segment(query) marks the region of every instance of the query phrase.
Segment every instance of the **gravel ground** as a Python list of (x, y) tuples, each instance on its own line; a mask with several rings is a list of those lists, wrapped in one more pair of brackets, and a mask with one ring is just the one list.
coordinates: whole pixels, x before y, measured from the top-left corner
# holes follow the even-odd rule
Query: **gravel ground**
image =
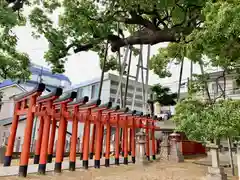
[[(43, 176), (36, 174), (30, 174), (25, 178), (20, 178), (15, 176), (5, 177), (0, 178), (2, 180), (15, 180), (20, 179), (43, 180), (205, 180), (205, 176), (207, 171), (207, 167), (199, 165), (193, 164), (192, 161), (186, 161), (183, 163), (174, 163), (167, 161), (156, 161), (150, 163), (146, 165), (133, 164), (116, 166), (112, 166), (108, 168), (102, 167), (99, 169), (90, 168), (89, 170), (78, 169), (74, 172), (64, 171), (60, 174), (54, 174), (52, 171)], [(230, 174), (230, 170), (226, 167), (224, 171)], [(229, 180), (235, 179), (236, 178), (229, 177)]]

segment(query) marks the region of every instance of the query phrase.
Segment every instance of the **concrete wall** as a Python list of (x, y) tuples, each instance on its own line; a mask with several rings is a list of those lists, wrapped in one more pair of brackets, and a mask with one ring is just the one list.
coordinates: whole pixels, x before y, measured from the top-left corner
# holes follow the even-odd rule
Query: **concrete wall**
[(3, 104), (1, 109), (0, 112), (0, 120), (2, 119), (9, 118), (13, 116), (14, 107), (14, 103), (13, 99), (10, 99), (10, 97), (21, 93), (24, 92), (22, 89), (15, 85), (12, 86), (4, 88), (3, 87), (0, 91), (3, 92), (3, 99), (2, 99), (4, 104)]

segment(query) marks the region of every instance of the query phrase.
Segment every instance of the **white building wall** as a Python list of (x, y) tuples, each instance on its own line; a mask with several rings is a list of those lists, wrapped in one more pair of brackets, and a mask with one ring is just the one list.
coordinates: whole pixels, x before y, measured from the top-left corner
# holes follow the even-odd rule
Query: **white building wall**
[(18, 94), (23, 93), (23, 90), (17, 86), (16, 85), (12, 85), (14, 86), (11, 86), (4, 88), (1, 89), (1, 92), (3, 92), (3, 104), (0, 111), (0, 120), (3, 119), (9, 118), (13, 116), (14, 106), (14, 102), (12, 98), (9, 97), (11, 97)]
[(110, 85), (110, 80), (105, 80), (103, 83), (101, 95), (101, 99), (100, 97), (102, 103), (104, 104), (105, 103), (109, 102), (110, 98), (110, 89), (111, 83)]
[[(127, 101), (131, 103), (131, 104), (127, 104), (127, 107), (132, 108), (132, 105), (134, 91), (134, 87), (136, 87), (135, 98), (135, 107), (132, 109), (139, 111), (144, 111), (143, 108), (143, 103), (144, 105), (143, 98), (143, 91), (142, 93), (143, 86), (141, 82), (137, 82), (130, 79), (129, 78), (128, 87), (127, 93), (128, 93), (127, 97)], [(115, 90), (114, 92), (116, 92), (117, 91), (120, 79), (119, 76), (111, 74), (109, 74), (109, 79), (115, 82), (116, 82), (116, 84), (112, 84), (110, 85), (110, 89)], [(144, 85), (145, 93), (147, 88), (148, 88), (148, 97), (145, 98), (147, 98), (149, 97), (150, 91), (150, 87), (152, 86), (148, 86)], [(126, 78), (125, 80), (124, 78), (122, 82), (124, 85), (122, 88), (123, 94), (125, 91)], [(111, 93), (110, 95), (115, 101), (116, 95), (115, 93)], [(147, 100), (148, 99), (145, 99), (145, 103)], [(118, 97), (119, 99), (120, 95), (120, 93)], [(145, 97), (145, 94), (144, 95)], [(130, 95), (132, 96), (129, 96)]]

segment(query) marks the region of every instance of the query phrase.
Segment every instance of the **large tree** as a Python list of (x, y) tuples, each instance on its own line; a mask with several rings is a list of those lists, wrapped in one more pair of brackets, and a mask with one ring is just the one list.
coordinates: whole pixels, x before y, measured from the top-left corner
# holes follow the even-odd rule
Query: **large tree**
[[(98, 52), (101, 59), (103, 58), (105, 45), (107, 41), (109, 42), (112, 52), (118, 52), (120, 48), (129, 45), (149, 44), (153, 45), (163, 42), (170, 42), (167, 48), (158, 50), (160, 51), (152, 60), (151, 67), (155, 73), (162, 77), (169, 74), (166, 66), (171, 59), (187, 57), (192, 60), (197, 61), (204, 55), (210, 57), (213, 61), (213, 65), (225, 64), (223, 66), (236, 65), (238, 59), (239, 45), (239, 14), (240, 5), (238, 0), (229, 0), (225, 1), (219, 0), (125, 0), (34, 0), (1, 0), (0, 8), (1, 16), (0, 24), (2, 28), (0, 47), (1, 52), (0, 75), (3, 77), (12, 77), (13, 70), (23, 67), (23, 72), (27, 72), (26, 68), (29, 61), (26, 55), (15, 50), (17, 41), (17, 37), (12, 33), (11, 29), (22, 24), (27, 19), (35, 30), (35, 35), (40, 34), (44, 36), (49, 42), (49, 49), (45, 54), (45, 59), (52, 65), (54, 72), (64, 72), (64, 64), (70, 54), (90, 50)], [(107, 59), (108, 69), (112, 69), (116, 68), (116, 61), (112, 55)], [(59, 13), (59, 17), (57, 22), (53, 22), (50, 17), (57, 9)], [(27, 8), (31, 8), (31, 12), (27, 17), (22, 14), (22, 11)], [(23, 73), (20, 75), (27, 75)]]
[(176, 105), (176, 112), (173, 118), (177, 125), (177, 130), (181, 131), (185, 133), (189, 139), (194, 140), (200, 141), (206, 143), (215, 139), (219, 139), (231, 137), (239, 136), (240, 132), (240, 125), (239, 121), (240, 109), (240, 102), (237, 100), (222, 100), (215, 103), (203, 102), (199, 100), (193, 99), (186, 99)]
[(154, 101), (159, 103), (160, 105), (165, 106), (172, 106), (176, 104), (177, 94), (178, 93), (171, 93), (170, 88), (166, 87), (161, 86), (163, 85), (157, 84), (155, 85), (151, 88), (151, 90), (154, 95), (153, 94), (154, 98)]

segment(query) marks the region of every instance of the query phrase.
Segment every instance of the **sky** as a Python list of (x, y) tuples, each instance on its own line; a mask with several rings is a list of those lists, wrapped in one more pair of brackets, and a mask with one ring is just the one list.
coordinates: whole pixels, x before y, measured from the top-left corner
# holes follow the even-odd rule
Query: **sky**
[[(99, 60), (98, 56), (95, 52), (90, 51), (86, 52), (82, 52), (69, 56), (68, 60), (65, 64), (65, 75), (69, 77), (73, 85), (101, 76), (101, 70), (99, 66)], [(29, 56), (32, 62), (45, 67), (49, 67), (48, 63), (44, 59), (44, 54), (48, 49), (48, 43), (45, 38), (35, 39), (31, 36), (33, 28), (28, 24), (24, 27), (19, 27), (15, 29), (15, 31), (19, 39), (17, 48), (22, 52), (26, 52)], [(149, 76), (149, 85), (160, 83), (165, 86), (169, 86), (174, 92), (177, 90), (180, 69), (180, 65), (170, 64), (169, 68), (172, 74), (172, 77), (163, 79), (161, 79), (156, 75), (150, 71)], [(190, 63), (187, 59), (184, 63), (183, 82), (189, 77), (190, 73)], [(160, 43), (151, 47), (151, 56), (157, 53), (158, 49), (162, 47), (166, 47), (168, 43)], [(131, 71), (131, 75), (135, 75), (136, 73), (137, 58), (132, 59)], [(143, 51), (144, 62), (144, 66), (146, 66), (147, 47), (145, 47)], [(199, 73), (200, 71), (198, 65), (194, 65), (194, 73)], [(57, 20), (56, 14), (53, 18)], [(117, 73), (116, 71), (111, 73)]]

